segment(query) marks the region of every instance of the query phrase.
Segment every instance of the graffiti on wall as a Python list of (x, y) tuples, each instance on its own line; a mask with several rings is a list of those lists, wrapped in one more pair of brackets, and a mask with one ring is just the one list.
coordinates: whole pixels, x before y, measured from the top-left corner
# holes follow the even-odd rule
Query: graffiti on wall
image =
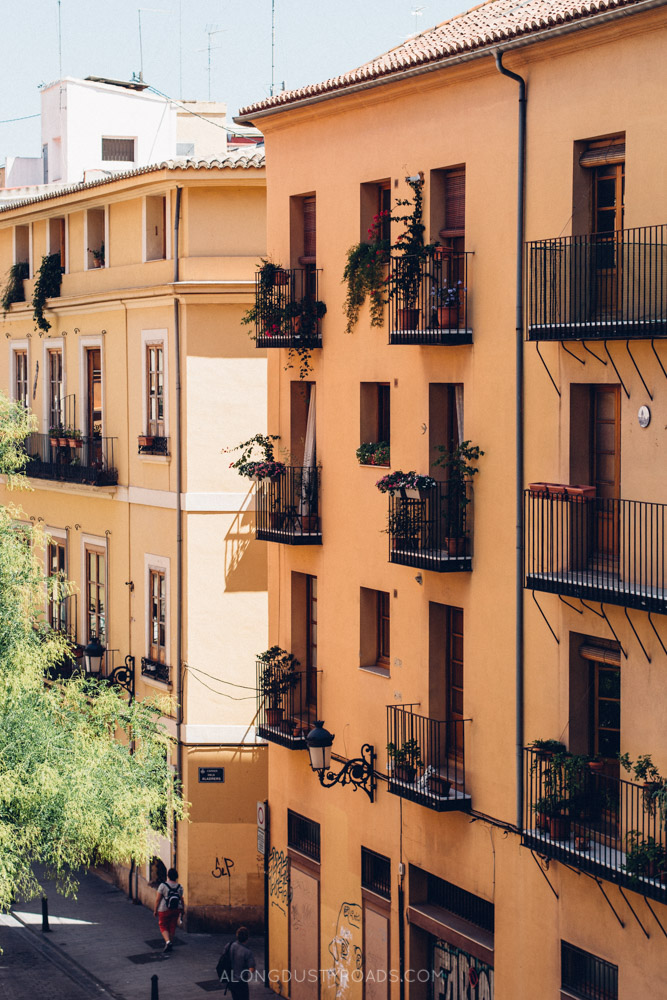
[(441, 940), (435, 942), (433, 949), (434, 1000), (493, 1000), (494, 992), (494, 969), (477, 958)]
[(269, 882), (269, 891), (270, 903), (286, 914), (288, 905), (290, 901), (290, 884), (289, 859), (283, 851), (279, 851), (274, 847), (270, 851), (268, 868)]
[(332, 971), (328, 978), (331, 988), (331, 995), (338, 1000), (349, 997), (352, 983), (358, 982), (363, 970), (362, 933), (362, 906), (356, 903), (345, 902), (340, 905), (335, 934), (329, 943), (328, 949), (332, 959)]
[(215, 862), (215, 866), (212, 870), (211, 873), (214, 878), (219, 879), (224, 877), (228, 877), (231, 879), (232, 870), (234, 867), (234, 860), (224, 857), (222, 859), (222, 865), (219, 859), (216, 855)]

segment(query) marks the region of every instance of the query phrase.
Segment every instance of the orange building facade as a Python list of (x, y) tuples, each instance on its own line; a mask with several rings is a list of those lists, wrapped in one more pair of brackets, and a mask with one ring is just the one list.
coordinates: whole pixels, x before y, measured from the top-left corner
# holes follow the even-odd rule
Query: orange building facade
[[(667, 902), (664, 793), (667, 753), (662, 711), (667, 696), (664, 429), (667, 422), (667, 200), (663, 183), (666, 5), (629, 2), (585, 7), (532, 2), (520, 8), (495, 0), (425, 33), (356, 72), (248, 107), (238, 119), (264, 131), (268, 161), (268, 255), (287, 275), (257, 285), (257, 342), (269, 347), (269, 425), (288, 470), (256, 487), (257, 534), (269, 542), (269, 639), (298, 658), (298, 673), (272, 700), (258, 664), (258, 726), (269, 745), (268, 930), (272, 989), (295, 1000), (304, 998), (493, 1000), (562, 996), (585, 1000), (667, 995)], [(346, 254), (374, 227), (393, 244), (385, 265), (390, 302), (374, 326), (368, 300), (346, 333)], [(415, 194), (423, 199), (424, 247), (407, 262), (399, 238), (406, 226), (379, 213), (410, 214)], [(335, 736), (330, 772), (312, 773), (305, 738), (318, 718)], [(375, 488), (382, 476), (410, 470), (433, 479), (414, 490), (399, 477), (387, 494)], [(312, 302), (310, 326), (292, 321), (306, 299)], [(522, 105), (525, 109), (525, 172), (519, 154)], [(517, 235), (520, 178), (525, 217)]]

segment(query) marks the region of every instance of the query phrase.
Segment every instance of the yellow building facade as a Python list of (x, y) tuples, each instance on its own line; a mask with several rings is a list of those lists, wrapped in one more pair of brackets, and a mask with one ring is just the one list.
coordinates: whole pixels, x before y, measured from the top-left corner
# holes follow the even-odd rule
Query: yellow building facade
[[(34, 412), (37, 427), (26, 443), (31, 491), (15, 495), (2, 486), (3, 502), (19, 503), (25, 516), (48, 532), (45, 572), (72, 580), (73, 594), (44, 608), (49, 624), (68, 633), (79, 655), (94, 635), (106, 650), (101, 673), (121, 681), (138, 698), (160, 697), (165, 703), (165, 725), (176, 741), (171, 760), (189, 805), (189, 818), (158, 845), (152, 866), (117, 871), (119, 885), (152, 904), (154, 881), (175, 863), (185, 890), (189, 931), (263, 921), (263, 885), (254, 842), (256, 802), (266, 795), (266, 750), (255, 734), (252, 657), (267, 643), (266, 545), (252, 538), (252, 498), (223, 450), (266, 424), (266, 357), (253, 346), (239, 321), (252, 300), (255, 264), (265, 249), (265, 173), (263, 151), (250, 150), (207, 161), (171, 161), (28, 200), (0, 210), (0, 272), (18, 264), (18, 298), (4, 315), (0, 384)], [(56, 274), (56, 288), (47, 288), (42, 325), (36, 322), (31, 301), (44, 259)]]
[[(257, 535), (269, 542), (270, 639), (299, 660), (298, 676), (273, 700), (258, 672), (259, 727), (269, 746), (268, 928), (272, 989), (295, 1000), (316, 998), (522, 1000), (532, 997), (604, 998), (667, 997), (667, 902), (664, 807), (667, 610), (664, 563), (667, 288), (664, 171), (666, 5), (635, 2), (568, 6), (491, 0), (346, 75), (254, 104), (237, 119), (263, 130), (268, 156), (268, 254), (290, 277), (266, 276), (256, 334), (269, 349), (269, 431), (279, 435), (287, 472), (257, 487)], [(409, 262), (399, 246), (404, 223), (392, 220), (383, 326), (374, 326), (367, 300), (351, 332), (346, 332), (344, 271), (349, 247), (387, 232), (384, 211), (411, 215), (415, 195), (423, 198), (424, 250)], [(327, 308), (310, 340), (309, 369), (285, 368), (288, 347), (303, 348), (303, 331), (284, 307), (304, 290)], [(318, 718), (335, 737), (330, 770), (312, 773), (305, 737)], [(435, 479), (420, 492), (404, 480), (384, 495), (375, 484), (384, 475), (412, 471)], [(522, 107), (525, 112), (525, 172), (519, 154)]]

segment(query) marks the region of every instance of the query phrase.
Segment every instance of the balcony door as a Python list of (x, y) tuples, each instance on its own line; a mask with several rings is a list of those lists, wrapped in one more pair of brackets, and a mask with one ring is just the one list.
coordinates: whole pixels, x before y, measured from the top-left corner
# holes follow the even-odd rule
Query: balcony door
[(620, 537), (619, 513), (621, 448), (620, 431), (620, 387), (616, 385), (597, 385), (591, 387), (591, 468), (590, 483), (596, 487), (596, 510), (594, 536), (594, 561), (608, 570), (615, 571), (618, 564)]
[(86, 431), (88, 438), (85, 451), (85, 463), (91, 467), (100, 466), (102, 461), (102, 391), (101, 348), (95, 348), (86, 350)]
[[(429, 608), (429, 716), (432, 720), (447, 722), (444, 728), (445, 738), (440, 745), (445, 758), (461, 759), (463, 752), (464, 685), (464, 616), (463, 609), (430, 601)], [(437, 765), (444, 765), (446, 759), (441, 759)]]

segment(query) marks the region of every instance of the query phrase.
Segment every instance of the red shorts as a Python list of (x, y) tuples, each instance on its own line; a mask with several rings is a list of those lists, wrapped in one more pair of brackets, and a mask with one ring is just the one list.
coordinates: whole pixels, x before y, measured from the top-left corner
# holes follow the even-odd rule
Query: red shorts
[(170, 937), (174, 935), (176, 930), (177, 925), (180, 914), (180, 910), (174, 910), (167, 909), (158, 912), (158, 920), (160, 931), (168, 932)]

